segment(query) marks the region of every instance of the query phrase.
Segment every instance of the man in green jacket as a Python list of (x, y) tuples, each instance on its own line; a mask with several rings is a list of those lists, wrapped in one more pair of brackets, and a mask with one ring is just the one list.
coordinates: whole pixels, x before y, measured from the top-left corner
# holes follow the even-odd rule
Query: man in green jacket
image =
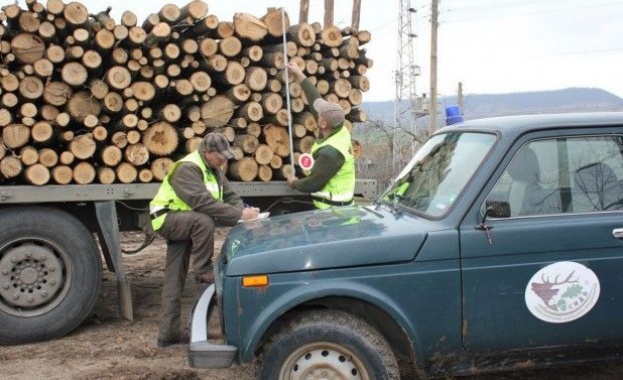
[(316, 88), (306, 77), (296, 63), (288, 62), (288, 68), (300, 84), (310, 105), (313, 113), (317, 120), (319, 135), (311, 150), (313, 165), (305, 178), (299, 179), (293, 175), (286, 179), (292, 188), (311, 195), (314, 206), (320, 209), (336, 206), (344, 206), (353, 204), (355, 184), (355, 166), (350, 133), (344, 125), (345, 117), (343, 109), (337, 104), (328, 102), (321, 98)]
[(209, 133), (204, 138), (199, 148), (175, 163), (163, 181), (158, 192), (150, 204), (151, 227), (167, 241), (166, 263), (162, 291), (162, 305), (157, 345), (162, 348), (181, 342), (180, 326), (181, 296), (192, 255), (195, 280), (200, 283), (210, 283), (214, 281), (212, 258), (214, 250), (214, 235), (216, 226), (233, 226), (240, 220), (250, 220), (258, 217), (259, 208), (244, 208), (242, 200), (234, 191), (221, 168), (233, 155), (229, 143), (223, 135), (218, 133)]

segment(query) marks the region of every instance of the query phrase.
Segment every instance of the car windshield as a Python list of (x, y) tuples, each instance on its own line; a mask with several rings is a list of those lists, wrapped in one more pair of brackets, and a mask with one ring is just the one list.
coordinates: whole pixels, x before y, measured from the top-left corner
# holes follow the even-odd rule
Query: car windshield
[(468, 132), (452, 132), (433, 136), (419, 149), (410, 162), (402, 171), (390, 187), (382, 194), (381, 201), (406, 207), (418, 213), (433, 217), (439, 217), (445, 214), (455, 201), (490, 150), (496, 140), (496, 136), (492, 134)]

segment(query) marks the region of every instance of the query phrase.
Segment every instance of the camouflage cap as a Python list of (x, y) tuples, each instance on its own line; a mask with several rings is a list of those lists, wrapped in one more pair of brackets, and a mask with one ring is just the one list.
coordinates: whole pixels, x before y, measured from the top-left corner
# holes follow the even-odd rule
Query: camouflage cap
[(234, 154), (227, 139), (221, 134), (216, 132), (212, 132), (205, 135), (202, 142), (201, 147), (203, 151), (213, 152), (217, 153), (227, 160), (234, 158)]
[(345, 120), (344, 112), (341, 106), (335, 103), (329, 102), (321, 98), (317, 98), (313, 103), (313, 107), (323, 119), (327, 121), (327, 122), (331, 128), (336, 128), (342, 125)]

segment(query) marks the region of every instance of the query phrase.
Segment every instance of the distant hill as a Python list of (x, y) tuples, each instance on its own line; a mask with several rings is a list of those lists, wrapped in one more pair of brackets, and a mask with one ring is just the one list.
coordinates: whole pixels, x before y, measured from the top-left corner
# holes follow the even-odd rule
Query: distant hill
[[(568, 88), (563, 90), (499, 94), (483, 94), (465, 95), (463, 113), (465, 120), (487, 117), (507, 115), (553, 113), (594, 112), (599, 111), (623, 111), (623, 99), (613, 94), (603, 90), (594, 88)], [(385, 101), (381, 102), (365, 102), (361, 105), (367, 114), (369, 120), (382, 121), (389, 125), (393, 124), (395, 108), (394, 101)], [(440, 98), (438, 118), (445, 119), (445, 106), (457, 105), (457, 96), (450, 96)]]

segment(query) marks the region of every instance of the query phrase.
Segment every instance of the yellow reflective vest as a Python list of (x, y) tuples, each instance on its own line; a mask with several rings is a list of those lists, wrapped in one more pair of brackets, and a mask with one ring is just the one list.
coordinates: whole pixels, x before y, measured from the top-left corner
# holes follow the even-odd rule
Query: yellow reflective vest
[(181, 162), (192, 162), (200, 168), (203, 174), (203, 181), (207, 189), (215, 199), (222, 200), (222, 192), (219, 186), (216, 175), (205, 163), (199, 150), (194, 151), (175, 163), (164, 179), (156, 195), (150, 203), (150, 212), (152, 228), (157, 231), (163, 226), (167, 211), (171, 210), (176, 211), (190, 211), (192, 208), (179, 198), (170, 184), (170, 177)]
[(311, 194), (315, 206), (320, 209), (327, 208), (334, 206), (342, 206), (352, 204), (353, 202), (355, 186), (355, 171), (354, 156), (352, 152), (352, 148), (351, 135), (347, 128), (343, 127), (339, 131), (320, 143), (315, 142), (311, 149), (312, 155), (321, 148), (328, 145), (340, 151), (345, 158), (345, 162), (335, 175), (330, 179), (320, 191)]

